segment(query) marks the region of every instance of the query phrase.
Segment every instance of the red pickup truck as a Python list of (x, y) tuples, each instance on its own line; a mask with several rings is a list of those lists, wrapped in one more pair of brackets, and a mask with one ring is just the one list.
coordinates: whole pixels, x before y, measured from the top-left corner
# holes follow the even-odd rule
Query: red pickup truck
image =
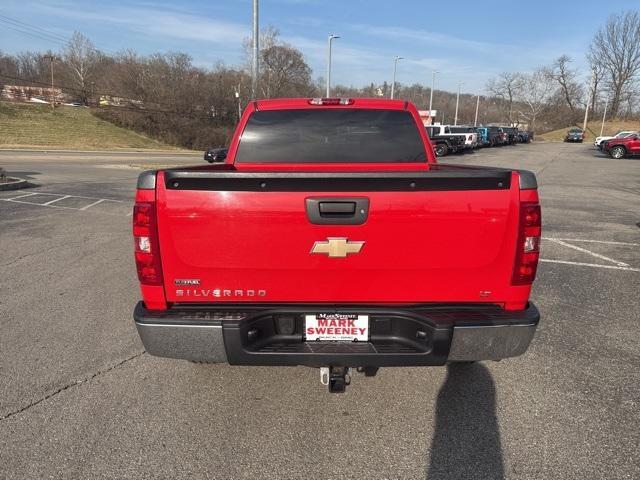
[(523, 170), (437, 164), (431, 144), (415, 107), (406, 101), (371, 99), (276, 99), (250, 102), (234, 134), (225, 163), (143, 172), (139, 177), (133, 216), (135, 259), (143, 298), (134, 309), (135, 324), (146, 350), (153, 355), (203, 362), (227, 362), (234, 365), (303, 365), (321, 368), (321, 380), (333, 392), (345, 391), (353, 367), (372, 375), (380, 366), (421, 366), (512, 357), (525, 353), (538, 325), (539, 312), (528, 299), (538, 264), (541, 220), (535, 175)]

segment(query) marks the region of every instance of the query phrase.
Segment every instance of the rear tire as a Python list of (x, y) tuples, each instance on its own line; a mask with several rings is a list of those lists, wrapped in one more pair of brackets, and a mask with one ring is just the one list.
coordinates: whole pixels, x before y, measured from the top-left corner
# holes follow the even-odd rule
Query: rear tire
[(621, 159), (625, 156), (626, 152), (625, 148), (621, 146), (615, 146), (610, 150), (610, 154), (611, 158), (617, 159)]
[(435, 148), (435, 153), (437, 157), (441, 157), (446, 155), (448, 153), (448, 149), (446, 145), (442, 144), (437, 144)]

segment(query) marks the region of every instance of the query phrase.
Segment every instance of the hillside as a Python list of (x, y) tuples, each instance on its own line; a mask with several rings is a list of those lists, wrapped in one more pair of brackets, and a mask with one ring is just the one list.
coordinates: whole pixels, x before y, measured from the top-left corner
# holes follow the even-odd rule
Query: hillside
[[(605, 122), (603, 135), (613, 135), (622, 130), (636, 130), (640, 131), (640, 121), (613, 120)], [(555, 141), (563, 141), (567, 131), (573, 127), (569, 126), (568, 127), (534, 136), (536, 140)], [(585, 142), (592, 142), (600, 133), (602, 122), (597, 120), (588, 122), (586, 131)], [(582, 128), (582, 123), (580, 123), (577, 127)]]
[(90, 113), (89, 109), (82, 107), (59, 106), (53, 111), (49, 105), (41, 104), (25, 104), (0, 102), (0, 148), (33, 148), (92, 150), (117, 149), (145, 149), (166, 150), (175, 148), (97, 118)]

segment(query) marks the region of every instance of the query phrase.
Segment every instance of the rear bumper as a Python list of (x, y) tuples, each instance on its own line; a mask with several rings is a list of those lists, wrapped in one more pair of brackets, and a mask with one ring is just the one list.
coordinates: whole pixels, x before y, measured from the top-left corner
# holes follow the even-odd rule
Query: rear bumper
[[(236, 365), (291, 365), (360, 367), (440, 365), (450, 361), (496, 360), (521, 355), (526, 351), (534, 335), (540, 316), (536, 307), (531, 303), (523, 311), (505, 311), (498, 308), (479, 305), (461, 306), (416, 306), (399, 309), (382, 307), (350, 306), (329, 308), (325, 305), (237, 306), (233, 307), (191, 306), (162, 311), (147, 310), (141, 302), (135, 306), (134, 319), (138, 332), (147, 352), (157, 356), (215, 363), (226, 362)], [(370, 341), (355, 343), (305, 342), (303, 336), (304, 326), (303, 313), (320, 313), (336, 312), (370, 314)]]

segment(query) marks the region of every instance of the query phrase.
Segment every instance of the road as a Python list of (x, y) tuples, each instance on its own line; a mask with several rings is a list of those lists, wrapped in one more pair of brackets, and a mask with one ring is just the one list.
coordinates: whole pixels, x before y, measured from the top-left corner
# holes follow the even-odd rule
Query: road
[(547, 479), (640, 478), (640, 343), (638, 334), (640, 271), (640, 160), (608, 160), (585, 144), (534, 144), (485, 150), (444, 160), (455, 163), (515, 166), (536, 171), (541, 187), (544, 229), (543, 257), (533, 295), (543, 317), (531, 348), (524, 357), (457, 368), (386, 368), (373, 378), (356, 375), (345, 395), (329, 395), (320, 384), (318, 371), (306, 368), (257, 368), (194, 364), (146, 355), (135, 331), (130, 312), (139, 296), (132, 256), (129, 215), (138, 171), (128, 165), (202, 162), (199, 155), (0, 152), (0, 166), (39, 185), (31, 189), (0, 194), (0, 478), (170, 478)]

